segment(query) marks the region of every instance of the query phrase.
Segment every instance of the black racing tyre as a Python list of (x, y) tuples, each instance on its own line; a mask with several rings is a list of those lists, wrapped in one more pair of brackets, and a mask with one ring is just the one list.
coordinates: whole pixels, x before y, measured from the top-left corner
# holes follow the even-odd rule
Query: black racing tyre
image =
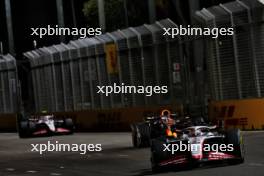
[(65, 119), (64, 120), (65, 128), (69, 130), (70, 130), (69, 134), (72, 134), (74, 130), (74, 124), (72, 119), (71, 118), (67, 118)]
[(156, 139), (152, 139), (151, 142), (151, 151), (152, 161), (155, 163), (159, 162), (159, 160), (163, 160), (168, 157), (168, 153), (163, 151), (164, 147), (164, 144), (166, 144), (165, 140), (167, 140), (163, 137), (160, 137)]
[(20, 138), (25, 138), (29, 136), (28, 123), (28, 121), (20, 121), (19, 124), (18, 129), (18, 133)]
[(149, 147), (150, 145), (150, 127), (149, 123), (145, 123), (141, 125), (140, 124), (139, 129), (140, 130), (142, 137), (143, 141), (142, 142), (142, 147)]
[(140, 129), (136, 123), (134, 126), (134, 129), (132, 133), (132, 137), (133, 145), (135, 148), (139, 148), (143, 146), (142, 134), (140, 130)]
[(227, 144), (233, 144), (234, 148), (234, 152), (233, 150), (234, 155), (238, 157), (240, 159), (235, 160), (235, 163), (242, 163), (244, 162), (245, 152), (244, 144), (243, 139), (243, 135), (242, 135), (240, 130), (238, 129), (231, 129), (233, 130), (228, 130), (226, 134)]
[(18, 131), (20, 139), (21, 138), (25, 138), (30, 137), (32, 133), (35, 129), (36, 127), (35, 123), (31, 122), (32, 121), (23, 120), (19, 122), (19, 126)]
[(131, 125), (132, 140), (132, 144), (134, 148), (137, 148), (138, 147), (137, 134), (136, 125), (134, 124)]
[(134, 144), (137, 148), (144, 147), (148, 147), (150, 144), (150, 128), (148, 123), (143, 123), (139, 124), (135, 124), (134, 127), (134, 133), (132, 133)]
[(28, 123), (28, 127), (29, 131), (34, 131), (36, 128), (36, 124), (33, 122), (29, 121)]
[(28, 128), (28, 121), (21, 121), (20, 124), (20, 129), (23, 130), (27, 130)]
[(159, 173), (163, 171), (163, 168), (155, 163), (155, 161), (153, 161), (154, 159), (152, 155), (151, 160), (151, 169), (153, 173)]

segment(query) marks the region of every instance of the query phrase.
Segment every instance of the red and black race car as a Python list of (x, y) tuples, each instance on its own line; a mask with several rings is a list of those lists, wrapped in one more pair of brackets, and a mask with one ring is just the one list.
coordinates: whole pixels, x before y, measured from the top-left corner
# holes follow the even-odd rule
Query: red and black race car
[(146, 117), (144, 117), (142, 122), (131, 124), (132, 140), (133, 147), (138, 148), (145, 147), (149, 147), (150, 145), (151, 140), (153, 132), (151, 129), (154, 123), (158, 122), (161, 118), (168, 117), (168, 115), (172, 121), (172, 118), (175, 122), (177, 127), (178, 128), (182, 129), (190, 126), (205, 124), (204, 120), (202, 117), (198, 116), (189, 118), (178, 116), (178, 114), (176, 113), (171, 113), (169, 110), (165, 109), (161, 111), (160, 115), (155, 115), (153, 116), (152, 114)]
[(30, 116), (30, 118), (24, 119), (26, 118), (22, 119), (23, 118), (18, 119), (18, 129), (19, 137), (24, 138), (28, 137), (41, 136), (47, 136), (59, 134), (73, 134), (74, 130), (74, 124), (72, 119), (67, 117), (65, 118), (60, 118), (56, 117), (53, 115), (42, 115), (38, 116)]
[(163, 116), (169, 113), (169, 114), (175, 118), (177, 117), (177, 114), (171, 114), (170, 111), (165, 109), (166, 110), (162, 110), (160, 115), (153, 116), (152, 114), (146, 117), (144, 117), (142, 122), (135, 123), (130, 125), (132, 134), (132, 141), (133, 147), (138, 148), (144, 147), (148, 147), (150, 146), (151, 136), (150, 132), (151, 124), (152, 124), (161, 118), (161, 116)]

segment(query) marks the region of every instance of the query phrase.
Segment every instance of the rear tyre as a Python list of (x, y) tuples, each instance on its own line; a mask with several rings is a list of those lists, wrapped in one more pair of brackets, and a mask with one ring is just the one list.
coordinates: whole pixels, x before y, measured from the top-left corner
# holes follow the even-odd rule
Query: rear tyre
[(70, 132), (67, 134), (73, 134), (74, 128), (74, 124), (72, 119), (71, 118), (67, 118), (64, 120), (65, 128), (68, 129)]
[(136, 125), (132, 124), (131, 126), (132, 134), (132, 144), (134, 148), (138, 148), (137, 134)]
[(25, 138), (29, 137), (28, 130), (28, 121), (20, 121), (19, 124), (18, 129), (18, 133), (20, 138)]
[(136, 148), (139, 148), (144, 146), (143, 143), (142, 135), (143, 135), (141, 128), (140, 129), (139, 125), (135, 124), (134, 127), (134, 129), (132, 135), (133, 146)]
[(245, 162), (244, 161), (245, 154), (245, 150), (244, 146), (243, 137), (240, 130), (238, 129), (233, 129), (228, 131), (227, 132), (227, 136), (226, 134), (227, 139), (227, 143), (229, 144), (233, 144), (234, 148), (233, 154), (237, 157), (239, 158), (231, 163), (237, 164)]
[(150, 144), (150, 129), (147, 123), (144, 123), (140, 124), (135, 124), (131, 126), (132, 130), (132, 142), (134, 147), (139, 148), (144, 147), (148, 147)]
[(138, 131), (140, 135), (137, 136), (140, 136), (140, 147), (149, 147), (150, 145), (150, 127), (148, 123), (142, 123), (144, 124), (140, 124), (136, 127), (138, 127)]
[(18, 131), (20, 139), (21, 138), (27, 138), (31, 136), (33, 131), (35, 130), (35, 125), (34, 123), (30, 121), (23, 120), (19, 122), (19, 126)]

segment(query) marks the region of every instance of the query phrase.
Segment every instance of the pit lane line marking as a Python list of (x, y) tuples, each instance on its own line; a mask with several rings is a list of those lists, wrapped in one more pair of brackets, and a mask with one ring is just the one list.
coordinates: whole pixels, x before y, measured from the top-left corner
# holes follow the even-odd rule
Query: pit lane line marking
[(263, 163), (251, 163), (247, 164), (250, 166), (254, 166), (263, 167), (264, 165)]
[(39, 171), (30, 170), (25, 172), (29, 173), (37, 173)]
[(96, 153), (95, 155), (101, 157), (99, 156), (103, 156), (104, 155), (100, 153)]
[(63, 174), (58, 173), (50, 173), (50, 175), (55, 176), (59, 176)]
[(6, 171), (10, 171), (11, 172), (16, 170), (13, 168), (6, 168)]
[(130, 155), (126, 155), (121, 154), (117, 156), (121, 157), (128, 157)]

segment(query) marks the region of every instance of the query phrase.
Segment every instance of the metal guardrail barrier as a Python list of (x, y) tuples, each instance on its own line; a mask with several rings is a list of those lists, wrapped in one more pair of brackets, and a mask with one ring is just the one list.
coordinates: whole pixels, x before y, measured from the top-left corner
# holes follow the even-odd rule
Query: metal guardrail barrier
[[(185, 86), (184, 82), (185, 78), (185, 70), (182, 59), (181, 45), (180, 38), (171, 39), (163, 35), (164, 32), (163, 27), (177, 27), (171, 20), (167, 19), (151, 25), (145, 25), (138, 27), (121, 30), (95, 37), (71, 41), (67, 44), (62, 44), (41, 48), (24, 53), (24, 54), (30, 61), (33, 82), (36, 112), (46, 111), (55, 112), (79, 111), (93, 109), (101, 109), (131, 107), (142, 107), (154, 105), (168, 105), (181, 102), (184, 98)], [(108, 96), (97, 93), (98, 89), (97, 86), (112, 86), (115, 82), (118, 86), (124, 84), (130, 86), (167, 86), (170, 93), (150, 96), (143, 94), (112, 94)]]
[(4, 113), (7, 114), (16, 112), (18, 104), (17, 105), (18, 88), (17, 69), (16, 64), (16, 60), (10, 55), (0, 55), (0, 113)]
[(263, 17), (264, 10), (263, 5), (256, 1), (245, 0), (241, 1), (236, 1), (211, 7), (197, 12), (196, 16), (201, 19), (203, 26), (211, 28), (216, 27), (234, 27), (234, 34), (232, 37), (228, 36), (221, 36), (215, 39), (206, 39), (207, 51), (207, 61), (210, 85), (212, 98), (216, 100), (235, 99), (262, 97), (264, 92), (264, 83), (263, 79), (264, 73), (263, 61), (264, 53), (264, 45), (263, 41), (264, 33), (264, 15)]
[[(182, 46), (184, 43), (180, 36), (173, 38), (163, 35), (163, 28), (178, 28), (169, 18), (150, 25), (146, 24), (138, 27), (131, 27), (123, 30), (119, 30), (96, 37), (71, 41), (67, 44), (63, 43), (30, 51), (23, 54), (30, 60), (34, 94), (35, 112), (47, 111), (52, 112), (67, 112), (97, 109), (103, 109), (129, 107), (142, 107), (160, 105), (171, 105), (186, 102), (187, 90), (187, 69), (184, 59)], [(264, 45), (263, 40), (264, 26), (263, 5), (254, 0), (244, 0), (222, 4), (198, 11), (196, 15), (203, 27), (234, 27), (234, 36), (220, 36), (214, 39), (208, 37), (204, 40), (207, 51), (207, 68), (209, 84), (212, 99), (217, 100), (251, 98), (262, 97), (264, 93), (264, 64), (263, 57)], [(17, 105), (14, 100), (13, 84), (17, 84), (15, 60), (10, 56), (1, 56), (0, 65), (1, 73), (0, 112), (14, 112)], [(168, 86), (168, 93), (149, 96), (145, 94), (111, 94), (107, 96), (97, 93), (97, 86), (113, 86), (114, 82), (118, 85), (139, 86)]]

